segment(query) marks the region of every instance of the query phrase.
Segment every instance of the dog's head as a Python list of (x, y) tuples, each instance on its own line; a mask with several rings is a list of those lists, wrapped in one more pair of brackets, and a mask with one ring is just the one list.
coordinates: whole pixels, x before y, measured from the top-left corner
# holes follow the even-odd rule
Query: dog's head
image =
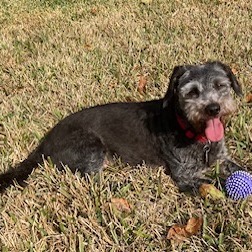
[(167, 92), (165, 96), (163, 106), (168, 106), (170, 101), (175, 99), (180, 111), (196, 132), (201, 132), (205, 131), (206, 136), (213, 141), (221, 138), (222, 118), (232, 113), (235, 109), (235, 103), (231, 95), (232, 88), (237, 95), (242, 95), (242, 90), (236, 78), (228, 66), (220, 62), (215, 61), (200, 65), (188, 65), (175, 67), (170, 80), (170, 84)]

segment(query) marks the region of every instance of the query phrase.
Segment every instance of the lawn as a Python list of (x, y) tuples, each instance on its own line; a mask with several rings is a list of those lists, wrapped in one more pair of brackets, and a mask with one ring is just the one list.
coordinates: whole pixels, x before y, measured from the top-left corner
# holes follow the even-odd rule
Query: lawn
[[(0, 170), (3, 172), (26, 157), (31, 150), (35, 148), (48, 130), (65, 116), (84, 107), (118, 101), (144, 101), (162, 97), (167, 89), (168, 80), (172, 70), (176, 65), (201, 63), (207, 60), (220, 60), (230, 65), (242, 85), (245, 97), (237, 98), (237, 112), (227, 123), (226, 137), (231, 156), (241, 164), (252, 170), (252, 104), (247, 100), (252, 91), (251, 81), (252, 77), (252, 10), (249, 1), (200, 0), (172, 1), (144, 0), (126, 1), (106, 0), (0, 0)], [(235, 202), (227, 198), (218, 200), (204, 199), (180, 193), (171, 179), (165, 175), (162, 167), (154, 169), (143, 166), (133, 168), (116, 161), (100, 174), (82, 178), (69, 172), (61, 173), (54, 169), (52, 164), (48, 163), (36, 170), (29, 179), (29, 185), (24, 190), (19, 186), (12, 186), (0, 197), (0, 245), (3, 251), (92, 251), (252, 251), (252, 199)], [(203, 216), (203, 225), (201, 232), (184, 242), (177, 244), (166, 239), (169, 227), (174, 224), (185, 224), (191, 216)], [(114, 198), (124, 198), (130, 205), (130, 211), (116, 210), (112, 203)], [(138, 84), (143, 81), (147, 83), (145, 92), (139, 92)]]

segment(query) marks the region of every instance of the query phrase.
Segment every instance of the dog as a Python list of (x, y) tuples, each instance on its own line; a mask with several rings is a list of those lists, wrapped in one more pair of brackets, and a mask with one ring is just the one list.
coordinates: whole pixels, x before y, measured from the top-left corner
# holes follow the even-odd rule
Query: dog
[(124, 162), (134, 166), (143, 163), (152, 166), (163, 166), (167, 174), (171, 176), (181, 191), (196, 192), (201, 184), (212, 182), (206, 174), (218, 160), (220, 167), (224, 175), (228, 176), (234, 171), (244, 169), (230, 160), (225, 144), (224, 135), (224, 119), (235, 111), (235, 102), (231, 95), (231, 89), (239, 96), (243, 95), (241, 87), (229, 66), (217, 61), (212, 61), (204, 64), (176, 66), (170, 78), (169, 86), (164, 98), (145, 102), (113, 103), (87, 108), (70, 115), (58, 123), (44, 138), (39, 145), (24, 161), (0, 176), (0, 190), (3, 191), (15, 181), (22, 185), (36, 167), (48, 158), (61, 170), (66, 164), (73, 172), (78, 171), (83, 175), (87, 173), (98, 172), (106, 165), (107, 160), (116, 155)]

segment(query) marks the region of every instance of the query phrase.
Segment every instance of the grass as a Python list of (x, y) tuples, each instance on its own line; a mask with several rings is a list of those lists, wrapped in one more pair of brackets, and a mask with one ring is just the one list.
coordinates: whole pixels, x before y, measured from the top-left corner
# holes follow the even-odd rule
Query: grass
[[(2, 0), (0, 7), (0, 128), (1, 172), (5, 171), (10, 166), (24, 159), (49, 129), (65, 116), (84, 107), (115, 101), (135, 100), (140, 101), (161, 97), (167, 88), (167, 81), (175, 64), (198, 63), (213, 59), (217, 59), (227, 63), (234, 69), (246, 95), (252, 92), (251, 82), (252, 74), (252, 39), (249, 35), (252, 29), (252, 15), (250, 3), (246, 1), (212, 1), (208, 0), (166, 1), (150, 1), (149, 5), (138, 1), (87, 1), (45, 0), (41, 1), (29, 0)], [(176, 187), (169, 177), (164, 174), (162, 167), (155, 169), (144, 167), (133, 169), (117, 161), (101, 174), (85, 178), (80, 178), (68, 172), (64, 174), (58, 172), (49, 164), (34, 172), (29, 180), (29, 186), (22, 190), (18, 186), (10, 188), (1, 198), (0, 236), (2, 251), (182, 251), (252, 251), (252, 221), (251, 200), (236, 202), (226, 199), (213, 202), (179, 193)], [(238, 102), (238, 111), (227, 124), (227, 141), (231, 156), (247, 167), (252, 168), (252, 118), (251, 105), (242, 98)], [(166, 240), (167, 229), (174, 223), (186, 224), (188, 217), (203, 214), (204, 224), (202, 233), (177, 246)], [(133, 210), (128, 214), (116, 212), (111, 206), (110, 200), (115, 197), (127, 198)], [(147, 89), (145, 94), (137, 92), (137, 85), (142, 75), (147, 79)]]

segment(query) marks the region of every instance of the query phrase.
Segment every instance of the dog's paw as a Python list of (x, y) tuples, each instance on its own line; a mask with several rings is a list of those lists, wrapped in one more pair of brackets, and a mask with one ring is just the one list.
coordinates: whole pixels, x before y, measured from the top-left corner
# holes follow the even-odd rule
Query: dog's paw
[(222, 177), (226, 178), (233, 174), (235, 172), (241, 170), (246, 171), (246, 168), (241, 166), (234, 162), (228, 159), (224, 160), (220, 165), (220, 167), (221, 177)]
[(203, 179), (195, 178), (189, 182), (187, 181), (186, 183), (181, 181), (176, 183), (179, 188), (179, 191), (182, 192), (189, 193), (193, 195), (199, 195), (199, 189), (202, 184), (211, 184), (212, 182), (212, 180), (205, 178), (207, 179)]

